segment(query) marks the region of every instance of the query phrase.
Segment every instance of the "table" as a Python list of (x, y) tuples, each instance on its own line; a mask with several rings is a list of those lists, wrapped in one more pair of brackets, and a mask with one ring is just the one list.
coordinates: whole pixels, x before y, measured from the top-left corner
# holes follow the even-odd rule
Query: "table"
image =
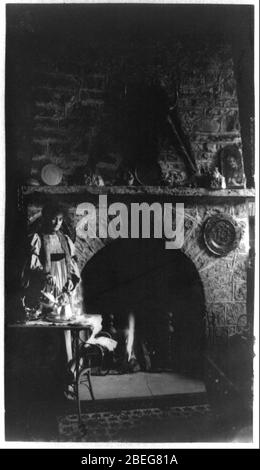
[(91, 366), (80, 369), (80, 342), (82, 341), (80, 338), (80, 331), (84, 330), (89, 332), (91, 334), (93, 331), (93, 319), (94, 315), (86, 315), (85, 320), (65, 321), (45, 321), (40, 319), (36, 320), (21, 322), (12, 323), (7, 325), (7, 327), (21, 329), (39, 329), (54, 330), (52, 329), (61, 330), (69, 330), (74, 333), (75, 341), (75, 396), (77, 404), (77, 413), (78, 417), (79, 425), (82, 425), (81, 410), (81, 406), (79, 390), (79, 385), (81, 380), (81, 376), (87, 377), (87, 384), (92, 400), (94, 400), (94, 396), (91, 381)]

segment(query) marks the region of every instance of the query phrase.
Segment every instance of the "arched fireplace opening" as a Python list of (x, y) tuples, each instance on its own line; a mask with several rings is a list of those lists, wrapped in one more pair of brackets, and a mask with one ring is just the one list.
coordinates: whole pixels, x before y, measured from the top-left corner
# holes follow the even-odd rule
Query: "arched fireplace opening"
[(112, 329), (114, 334), (127, 326), (129, 315), (133, 315), (135, 320), (134, 341), (135, 354), (141, 369), (147, 371), (170, 370), (193, 377), (202, 377), (203, 371), (203, 359), (205, 328), (204, 318), (205, 302), (202, 282), (194, 264), (181, 250), (166, 250), (163, 240), (149, 239), (136, 240), (118, 239), (99, 251), (83, 268), (82, 277), (84, 301), (86, 312), (102, 314), (104, 329)]

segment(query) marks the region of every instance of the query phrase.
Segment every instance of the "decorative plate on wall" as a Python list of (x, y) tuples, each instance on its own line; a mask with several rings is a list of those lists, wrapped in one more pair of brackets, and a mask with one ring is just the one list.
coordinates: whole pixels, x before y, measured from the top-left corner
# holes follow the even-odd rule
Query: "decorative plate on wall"
[(242, 233), (241, 227), (237, 223), (232, 217), (224, 214), (218, 214), (208, 218), (205, 222), (203, 228), (203, 236), (205, 244), (207, 248), (210, 252), (216, 256), (224, 256), (234, 249), (238, 246), (241, 239)]
[(41, 176), (42, 180), (45, 184), (50, 185), (52, 186), (57, 185), (62, 181), (63, 173), (61, 169), (57, 166), (54, 164), (52, 164), (51, 163), (44, 166), (41, 171)]

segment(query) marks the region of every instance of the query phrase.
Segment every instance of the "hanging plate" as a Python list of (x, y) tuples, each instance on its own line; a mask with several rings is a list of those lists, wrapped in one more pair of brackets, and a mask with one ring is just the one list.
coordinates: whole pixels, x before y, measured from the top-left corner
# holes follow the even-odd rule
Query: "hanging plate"
[(62, 180), (63, 173), (61, 169), (55, 165), (53, 164), (47, 164), (42, 168), (41, 173), (41, 177), (43, 182), (47, 185), (54, 186), (54, 185), (58, 185)]
[(241, 229), (234, 219), (227, 215), (222, 214), (218, 214), (210, 217), (205, 221), (203, 228), (203, 236), (205, 244), (208, 250), (213, 254), (217, 256), (224, 256), (237, 247), (241, 239), (242, 234)]

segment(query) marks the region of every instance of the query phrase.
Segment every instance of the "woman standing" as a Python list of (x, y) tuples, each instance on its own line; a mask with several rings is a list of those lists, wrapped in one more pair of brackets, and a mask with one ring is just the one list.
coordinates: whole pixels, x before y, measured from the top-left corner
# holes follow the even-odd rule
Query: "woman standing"
[[(58, 204), (48, 204), (42, 210), (42, 219), (38, 230), (31, 234), (29, 246), (30, 251), (23, 274), (23, 285), (25, 289), (25, 296), (27, 304), (39, 304), (43, 289), (46, 294), (54, 292), (56, 297), (65, 293), (73, 313), (73, 309), (77, 301), (77, 291), (76, 287), (79, 283), (80, 277), (75, 255), (75, 248), (73, 243), (69, 236), (63, 233), (62, 229), (64, 218), (64, 209)], [(73, 360), (71, 333), (69, 330), (64, 330), (67, 359), (68, 363)]]

